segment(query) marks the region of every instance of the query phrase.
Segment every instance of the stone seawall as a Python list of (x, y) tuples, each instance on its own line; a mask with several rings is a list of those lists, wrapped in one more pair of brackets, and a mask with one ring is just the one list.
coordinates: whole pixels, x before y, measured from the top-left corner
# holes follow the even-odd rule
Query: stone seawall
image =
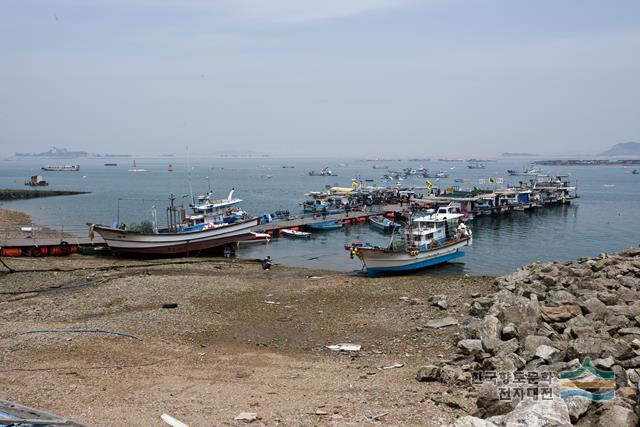
[[(564, 263), (553, 262), (530, 265), (495, 281), (495, 294), (476, 298), (469, 308), (471, 317), (456, 343), (460, 354), (446, 364), (424, 366), (418, 371), (417, 379), (421, 381), (439, 381), (467, 388), (470, 396), (475, 396), (477, 409), (473, 416), (465, 416), (454, 422), (456, 427), (473, 426), (546, 425), (638, 426), (638, 383), (640, 379), (640, 248), (632, 248), (616, 254)], [(561, 382), (563, 372), (578, 372), (582, 375), (571, 383)], [(543, 389), (540, 384), (542, 377), (547, 386)], [(535, 388), (529, 379), (536, 376)], [(519, 377), (524, 380), (518, 384), (514, 379)], [(537, 390), (529, 394), (524, 389)]]

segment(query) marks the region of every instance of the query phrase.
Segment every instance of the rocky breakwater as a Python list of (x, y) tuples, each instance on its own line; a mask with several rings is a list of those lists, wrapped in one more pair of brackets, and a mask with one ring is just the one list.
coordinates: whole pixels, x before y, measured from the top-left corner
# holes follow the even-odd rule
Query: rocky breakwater
[(640, 248), (632, 248), (616, 254), (564, 263), (554, 262), (529, 265), (508, 276), (498, 278), (495, 283), (496, 291), (493, 295), (475, 298), (470, 307), (470, 317), (458, 338), (458, 355), (445, 364), (423, 366), (418, 372), (417, 379), (421, 381), (440, 381), (466, 388), (465, 393), (476, 398), (477, 411), (456, 421), (454, 426), (509, 426), (514, 425), (537, 426), (577, 425), (588, 426), (634, 426), (639, 424), (638, 385), (640, 378)]

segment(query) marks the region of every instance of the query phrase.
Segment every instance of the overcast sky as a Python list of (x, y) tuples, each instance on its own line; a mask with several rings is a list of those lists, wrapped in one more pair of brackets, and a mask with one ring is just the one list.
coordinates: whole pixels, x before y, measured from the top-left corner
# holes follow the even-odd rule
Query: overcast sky
[(9, 155), (17, 151), (42, 151), (54, 146), (98, 152), (150, 154), (193, 152), (211, 153), (223, 150), (250, 150), (277, 155), (306, 156), (369, 156), (494, 155), (506, 150), (545, 153), (596, 153), (616, 143), (640, 139), (640, 2), (636, 0), (599, 1), (581, 0), (459, 0), (1, 0), (0, 5), (0, 154)]

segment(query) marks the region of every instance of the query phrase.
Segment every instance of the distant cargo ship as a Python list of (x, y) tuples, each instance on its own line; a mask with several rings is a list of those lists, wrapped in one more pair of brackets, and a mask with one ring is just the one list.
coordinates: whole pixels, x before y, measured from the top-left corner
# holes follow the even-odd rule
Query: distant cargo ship
[(80, 169), (80, 165), (48, 165), (41, 168), (41, 169), (45, 171), (79, 171)]
[(110, 166), (114, 167), (118, 165), (117, 163), (105, 163), (104, 166)]

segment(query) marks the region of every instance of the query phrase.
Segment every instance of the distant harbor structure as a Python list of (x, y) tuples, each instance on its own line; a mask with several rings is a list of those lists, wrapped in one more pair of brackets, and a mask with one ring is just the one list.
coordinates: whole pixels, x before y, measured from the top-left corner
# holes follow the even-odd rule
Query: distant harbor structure
[(47, 165), (41, 168), (42, 170), (47, 171), (79, 171), (80, 169), (80, 165), (76, 164), (77, 165)]

